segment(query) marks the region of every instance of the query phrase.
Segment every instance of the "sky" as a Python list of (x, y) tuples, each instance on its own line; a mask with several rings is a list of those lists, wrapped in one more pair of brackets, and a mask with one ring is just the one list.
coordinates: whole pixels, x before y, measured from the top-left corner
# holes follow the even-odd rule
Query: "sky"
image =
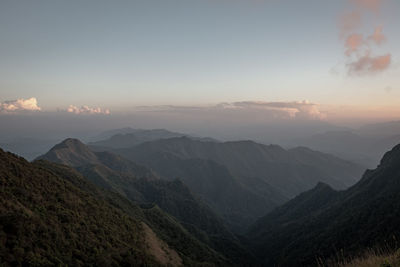
[(276, 117), (283, 112), (287, 118), (307, 118), (320, 120), (343, 121), (350, 118), (371, 118), (371, 120), (400, 119), (400, 45), (399, 22), (400, 1), (390, 0), (173, 0), (114, 1), (96, 0), (25, 0), (1, 0), (0, 8), (0, 116), (13, 116), (20, 111), (39, 113), (47, 112), (110, 116), (146, 110), (179, 110), (183, 107), (209, 109), (261, 109)]

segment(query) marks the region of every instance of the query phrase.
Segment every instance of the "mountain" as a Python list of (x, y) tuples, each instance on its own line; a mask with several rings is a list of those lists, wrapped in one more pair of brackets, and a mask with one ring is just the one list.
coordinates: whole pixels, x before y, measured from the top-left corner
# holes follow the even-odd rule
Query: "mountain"
[[(80, 265), (84, 264), (89, 265), (139, 264), (160, 265), (146, 246), (145, 226), (135, 218), (127, 216), (104, 201), (96, 198), (91, 194), (80, 189), (71, 183), (39, 165), (32, 164), (10, 153), (6, 153), (0, 150), (0, 182), (2, 186), (0, 197), (0, 261), (7, 265)], [(70, 177), (78, 183), (82, 182), (79, 177)], [(156, 238), (156, 243), (160, 244), (160, 240)], [(149, 228), (148, 233), (153, 232)]]
[(316, 134), (306, 138), (293, 140), (292, 144), (297, 145), (302, 145), (314, 149), (335, 155), (342, 158), (361, 164), (370, 168), (375, 168), (384, 154), (394, 146), (400, 142), (400, 122), (389, 122), (387, 123), (383, 123), (368, 125), (366, 125), (358, 129), (342, 131), (332, 131)]
[(105, 165), (112, 170), (124, 173), (133, 174), (142, 177), (151, 177), (155, 178), (155, 174), (147, 168), (125, 159), (115, 154), (108, 152), (93, 152), (89, 147), (78, 140), (79, 139), (68, 138), (53, 147), (45, 154), (37, 158), (38, 160), (43, 159), (53, 162), (75, 167), (80, 167), (90, 165)]
[[(160, 246), (156, 246), (154, 252), (157, 257), (161, 256), (165, 259), (164, 250), (168, 254), (175, 253), (169, 249), (176, 250), (184, 265), (193, 265), (195, 266), (204, 264), (219, 265), (224, 266), (233, 264), (230, 260), (214, 250), (191, 234), (177, 219), (161, 210), (155, 203), (145, 204), (139, 206), (121, 195), (112, 191), (100, 189), (88, 181), (88, 179), (75, 170), (65, 165), (61, 165), (41, 160), (34, 162), (34, 164), (46, 169), (66, 180), (83, 190), (92, 194), (98, 198), (105, 201), (114, 207), (133, 217), (151, 227), (151, 231), (149, 232), (146, 226), (146, 236), (150, 233), (151, 243), (160, 239)], [(157, 237), (152, 234), (153, 230)]]
[(104, 133), (101, 135), (103, 138), (99, 140), (94, 142), (90, 142), (89, 145), (95, 150), (100, 151), (106, 148), (120, 148), (129, 147), (140, 144), (145, 142), (163, 139), (186, 136), (193, 139), (203, 141), (216, 141), (215, 139), (209, 138), (205, 138), (195, 137), (180, 133), (173, 132), (163, 129), (148, 129), (150, 130), (140, 129), (124, 128), (122, 129), (114, 130)]
[(155, 170), (163, 177), (168, 180), (181, 179), (188, 187), (217, 213), (221, 215), (229, 225), (235, 232), (240, 232), (252, 223), (257, 218), (269, 210), (271, 210), (278, 205), (284, 203), (287, 199), (279, 193), (272, 189), (268, 184), (257, 181), (259, 185), (258, 191), (252, 190), (242, 185), (229, 171), (226, 167), (211, 160), (194, 158), (182, 159), (170, 153), (161, 153), (152, 156), (148, 161), (142, 161), (140, 162)]
[(173, 217), (167, 214), (155, 205), (138, 206), (119, 194), (98, 188), (75, 170), (67, 166), (41, 160), (30, 163), (22, 158), (0, 150), (0, 182), (1, 186), (0, 203), (0, 262), (6, 266), (25, 265), (34, 266), (65, 265), (80, 266), (85, 265), (108, 266), (118, 265), (137, 266), (231, 266), (236, 264), (197, 239)]
[(93, 142), (94, 141), (97, 141), (107, 139), (115, 135), (120, 134), (124, 134), (133, 133), (137, 131), (139, 129), (135, 129), (130, 127), (127, 127), (123, 128), (113, 129), (102, 132), (99, 134), (91, 138)]
[(298, 196), (284, 205), (276, 209), (259, 220), (251, 228), (248, 237), (256, 254), (262, 258), (266, 266), (274, 265), (287, 266), (311, 266), (317, 264), (317, 259), (327, 260), (334, 258), (338, 255), (342, 257), (352, 257), (367, 249), (377, 247), (390, 247), (396, 244), (396, 238), (400, 233), (398, 227), (400, 220), (400, 144), (384, 155), (377, 169), (366, 171), (361, 180), (350, 188), (344, 191), (335, 191), (327, 185), (319, 184), (313, 189)]
[(222, 220), (208, 207), (198, 200), (184, 184), (178, 180), (168, 181), (159, 179), (157, 175), (149, 169), (109, 152), (94, 152), (90, 150), (88, 146), (76, 139), (66, 139), (61, 143), (56, 145), (47, 153), (38, 159), (64, 164), (73, 167), (93, 183), (101, 187), (118, 193), (135, 203), (149, 205), (157, 204), (161, 209), (174, 217), (192, 235), (197, 239), (228, 257), (228, 256), (238, 260), (246, 258), (246, 250), (239, 244), (239, 240), (226, 228)]
[(155, 162), (159, 161), (167, 154), (183, 159), (199, 159), (210, 160), (226, 167), (231, 174), (244, 186), (253, 190), (268, 186), (270, 190), (280, 193), (285, 197), (290, 198), (302, 192), (311, 188), (321, 181), (339, 189), (343, 189), (355, 183), (357, 178), (362, 174), (364, 168), (356, 164), (322, 153), (301, 148), (288, 150), (276, 145), (264, 145), (249, 141), (242, 141), (218, 143), (214, 142), (201, 142), (184, 137), (153, 141), (141, 144), (134, 147), (114, 150), (117, 153), (127, 158), (148, 166), (161, 173), (160, 169)]
[(275, 145), (268, 146), (249, 141), (225, 142), (201, 142), (184, 137), (147, 142), (133, 147), (113, 150), (112, 151), (134, 161), (149, 167), (167, 179), (174, 179), (178, 177), (227, 221), (233, 230), (240, 233), (265, 213), (282, 204), (287, 200), (313, 187), (320, 181), (327, 183), (338, 189), (344, 189), (356, 182), (356, 177), (360, 177), (364, 168), (358, 165), (327, 154), (314, 151), (304, 148), (298, 148), (287, 150)]
[(362, 135), (381, 136), (386, 136), (386, 137), (394, 135), (399, 135), (400, 133), (400, 121), (388, 121), (390, 122), (385, 122), (370, 124), (365, 125), (356, 130), (358, 131), (357, 132)]

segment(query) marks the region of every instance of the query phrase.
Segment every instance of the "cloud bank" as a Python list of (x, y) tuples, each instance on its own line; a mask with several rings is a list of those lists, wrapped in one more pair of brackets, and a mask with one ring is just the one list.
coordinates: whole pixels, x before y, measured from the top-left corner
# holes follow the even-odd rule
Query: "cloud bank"
[(70, 105), (66, 111), (69, 113), (80, 114), (103, 114), (108, 115), (110, 114), (110, 110), (108, 109), (102, 109), (99, 107), (95, 107), (93, 108), (86, 105), (79, 107), (72, 105)]
[(248, 101), (235, 102), (229, 103), (222, 103), (212, 106), (173, 106), (169, 105), (165, 106), (146, 106), (138, 107), (138, 111), (151, 112), (176, 113), (182, 113), (187, 115), (192, 114), (207, 113), (215, 115), (220, 114), (224, 116), (228, 116), (234, 118), (238, 118), (243, 115), (255, 119), (255, 113), (257, 118), (272, 119), (294, 119), (317, 120), (325, 120), (327, 115), (319, 110), (319, 105), (306, 101), (280, 102)]
[(34, 97), (27, 99), (20, 99), (9, 101), (0, 102), (0, 113), (14, 113), (24, 111), (40, 111), (41, 109), (38, 105), (37, 99)]
[(236, 102), (231, 104), (235, 107), (250, 109), (258, 109), (266, 111), (277, 111), (281, 112), (291, 118), (316, 119), (325, 119), (326, 115), (319, 111), (317, 103), (316, 105), (305, 100), (304, 101), (286, 102), (268, 102), (252, 101)]

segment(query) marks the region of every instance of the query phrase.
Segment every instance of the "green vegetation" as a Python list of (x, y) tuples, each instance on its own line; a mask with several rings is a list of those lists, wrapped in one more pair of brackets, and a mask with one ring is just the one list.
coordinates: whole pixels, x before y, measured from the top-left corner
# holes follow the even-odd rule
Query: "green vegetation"
[(213, 262), (220, 266), (233, 264), (232, 263), (228, 264), (229, 260), (197, 239), (190, 233), (174, 218), (165, 214), (158, 206), (143, 208), (147, 223), (152, 226), (153, 230), (172, 248), (181, 252), (184, 256), (183, 258), (185, 266), (204, 265), (199, 262)]
[[(145, 250), (141, 224), (135, 219), (112, 207), (107, 203), (80, 189), (71, 183), (39, 165), (32, 164), (11, 154), (0, 151), (0, 262), (11, 265), (31, 265), (35, 266), (52, 265), (69, 265), (73, 266), (88, 265), (99, 265), (104, 266), (129, 264), (158, 265), (155, 261)], [(86, 183), (76, 177), (76, 182)]]

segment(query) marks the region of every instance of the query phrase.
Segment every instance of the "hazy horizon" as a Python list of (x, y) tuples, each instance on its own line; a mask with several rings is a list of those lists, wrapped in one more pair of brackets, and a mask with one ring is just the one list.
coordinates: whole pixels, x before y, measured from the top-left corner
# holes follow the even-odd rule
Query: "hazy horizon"
[(283, 116), (317, 119), (340, 125), (356, 125), (400, 119), (399, 56), (400, 39), (397, 33), (396, 11), (400, 9), (400, 3), (393, 0), (345, 0), (326, 2), (311, 0), (299, 2), (287, 1), (162, 1), (121, 1), (111, 3), (107, 1), (34, 1), (3, 1), (0, 5), (0, 57), (0, 115), (9, 116), (23, 112), (54, 113), (54, 117), (64, 113), (87, 114), (121, 117), (121, 114), (137, 114), (145, 110), (169, 108), (214, 111), (219, 114), (223, 108), (258, 109)]

